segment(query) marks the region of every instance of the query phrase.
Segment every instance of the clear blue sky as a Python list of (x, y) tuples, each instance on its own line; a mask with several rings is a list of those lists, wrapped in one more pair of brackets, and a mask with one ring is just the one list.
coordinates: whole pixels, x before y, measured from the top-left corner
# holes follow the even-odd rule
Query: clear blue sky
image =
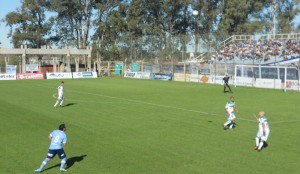
[[(8, 13), (16, 10), (16, 8), (21, 6), (21, 1), (23, 0), (1, 0), (0, 9), (0, 20), (4, 19), (6, 14)], [(9, 27), (7, 27), (5, 23), (1, 22), (0, 25), (0, 37), (1, 47), (8, 48), (12, 48), (12, 44), (10, 43), (10, 39), (6, 37), (9, 31)], [(300, 16), (299, 16), (293, 21), (298, 24), (300, 23)]]

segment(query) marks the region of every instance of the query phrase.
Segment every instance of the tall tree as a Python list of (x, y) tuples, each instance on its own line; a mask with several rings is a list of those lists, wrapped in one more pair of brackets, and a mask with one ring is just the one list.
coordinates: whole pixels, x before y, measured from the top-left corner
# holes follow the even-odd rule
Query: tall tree
[(16, 11), (8, 13), (5, 18), (6, 25), (10, 26), (10, 31), (7, 37), (11, 37), (14, 47), (19, 47), (23, 44), (27, 44), (31, 48), (39, 48), (43, 45), (49, 44), (51, 24), (46, 18), (45, 11), (47, 9), (43, 8), (47, 5), (47, 2), (42, 0), (23, 0), (21, 7), (16, 9)]
[[(179, 50), (176, 50), (179, 55), (178, 54), (178, 59), (182, 61), (186, 60), (186, 56), (188, 56), (188, 54), (187, 50), (188, 44), (191, 40), (191, 37), (188, 37), (191, 35), (190, 30), (193, 28), (190, 26), (194, 26), (190, 23), (193, 23), (192, 16), (193, 16), (190, 8), (191, 0), (182, 0), (181, 3), (182, 3), (182, 7), (179, 13), (179, 19), (175, 26), (176, 30), (178, 30), (178, 37), (180, 45), (179, 44), (180, 48)], [(181, 53), (179, 52), (180, 50), (181, 52)], [(179, 58), (180, 56), (181, 58), (181, 59)]]
[(48, 10), (53, 13), (58, 15), (51, 18), (51, 19), (55, 26), (54, 28), (56, 35), (56, 44), (61, 45), (68, 45), (73, 46), (77, 48), (86, 48), (90, 43), (90, 33), (92, 17), (93, 13), (92, 12), (95, 0), (46, 0), (51, 4), (48, 6)]
[(188, 11), (191, 1), (189, 0), (176, 1), (170, 0), (162, 0), (154, 1), (146, 0), (147, 5), (146, 10), (147, 8), (148, 20), (147, 18), (148, 23), (152, 24), (152, 28), (148, 29), (148, 32), (159, 37), (158, 38), (156, 45), (159, 44), (159, 49), (161, 53), (160, 57), (165, 58), (173, 61), (176, 55), (176, 52), (179, 52), (178, 48), (183, 48), (180, 50), (185, 50), (186, 44), (185, 38), (180, 37), (180, 35), (186, 35), (188, 31), (189, 25), (189, 20), (192, 13)]
[(276, 15), (278, 22), (278, 33), (288, 33), (292, 32), (294, 24), (293, 21), (297, 15), (298, 15), (300, 10), (299, 7), (299, 0), (274, 0), (274, 6), (277, 10), (276, 11), (277, 15)]
[(229, 36), (239, 34), (250, 34), (254, 32), (257, 32), (257, 30), (261, 30), (261, 28), (257, 28), (256, 31), (253, 31), (254, 28), (248, 27), (254, 22), (252, 17), (256, 14), (262, 12), (264, 8), (270, 6), (273, 0), (229, 0), (225, 1), (223, 0), (221, 6), (220, 20), (218, 24), (218, 35), (219, 39), (223, 40)]
[(93, 20), (93, 27), (95, 31), (92, 37), (96, 47), (97, 51), (99, 57), (96, 57), (102, 60), (116, 60), (120, 59), (120, 56), (118, 52), (118, 48), (116, 45), (116, 39), (119, 34), (125, 30), (120, 26), (124, 26), (122, 19), (121, 21), (122, 9), (122, 0), (96, 0), (95, 3), (95, 9), (96, 11), (95, 20)]
[(126, 15), (124, 19), (126, 23), (126, 30), (127, 30), (130, 49), (130, 53), (129, 57), (132, 61), (132, 59), (136, 59), (138, 55), (138, 52), (142, 53), (143, 51), (142, 47), (143, 43), (143, 26), (145, 17), (144, 12), (145, 12), (144, 3), (140, 0), (135, 0), (131, 2), (126, 6), (126, 10), (123, 8)]
[[(196, 49), (195, 53), (197, 50), (200, 39), (203, 41), (203, 45), (200, 46), (206, 49), (202, 51), (204, 52), (209, 51), (213, 45), (215, 41), (214, 33), (215, 34), (217, 30), (217, 28), (218, 18), (220, 14), (221, 7), (221, 3), (223, 3), (219, 0), (209, 0), (211, 1), (203, 0), (195, 0), (192, 7), (200, 13), (195, 16), (197, 26), (196, 27), (196, 32), (195, 45)], [(199, 35), (200, 37), (201, 38), (196, 37)]]

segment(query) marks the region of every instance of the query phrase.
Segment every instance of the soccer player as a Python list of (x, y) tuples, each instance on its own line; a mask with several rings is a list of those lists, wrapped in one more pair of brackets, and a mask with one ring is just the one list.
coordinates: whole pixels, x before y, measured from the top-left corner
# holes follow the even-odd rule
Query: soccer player
[(230, 91), (232, 93), (231, 89), (229, 85), (229, 80), (230, 78), (227, 73), (226, 75), (223, 79), (224, 83), (224, 93), (226, 93), (226, 88), (227, 86)]
[(224, 130), (229, 129), (227, 128), (232, 129), (235, 125), (235, 121), (236, 117), (234, 113), (234, 111), (238, 112), (237, 108), (235, 107), (235, 103), (234, 98), (235, 97), (231, 96), (229, 101), (226, 103), (225, 107), (225, 111), (228, 118), (227, 122), (224, 123)]
[(270, 133), (270, 130), (267, 118), (264, 111), (260, 111), (258, 115), (260, 116), (258, 117), (254, 114), (253, 114), (255, 118), (258, 122), (258, 129), (259, 127), (255, 140), (256, 144), (255, 146), (255, 150), (258, 150), (259, 153), (267, 141), (268, 138)]
[(40, 168), (35, 170), (36, 173), (40, 173), (45, 165), (57, 154), (61, 160), (61, 164), (60, 169), (61, 172), (66, 172), (66, 169), (65, 171), (64, 166), (66, 162), (66, 155), (64, 151), (63, 146), (65, 146), (67, 142), (67, 137), (65, 133), (66, 129), (65, 124), (61, 124), (60, 126), (59, 124), (59, 130), (55, 130), (49, 134), (48, 138), (51, 142), (47, 155), (47, 156), (42, 163), (40, 167)]
[(58, 98), (54, 106), (56, 108), (59, 102), (60, 102), (60, 105), (59, 106), (61, 107), (63, 103), (64, 99), (64, 93), (63, 95), (64, 91), (64, 82), (62, 81), (60, 85), (59, 85), (57, 89), (58, 89)]

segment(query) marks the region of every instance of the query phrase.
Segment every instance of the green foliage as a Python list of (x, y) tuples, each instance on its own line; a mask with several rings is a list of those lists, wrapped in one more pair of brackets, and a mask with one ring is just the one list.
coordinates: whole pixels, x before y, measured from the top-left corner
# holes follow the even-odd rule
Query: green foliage
[(50, 33), (51, 25), (46, 19), (45, 14), (45, 10), (44, 6), (47, 4), (43, 1), (37, 0), (25, 0), (20, 8), (13, 12), (8, 13), (5, 18), (6, 24), (11, 28), (10, 32), (8, 36), (12, 38), (12, 42), (15, 47), (20, 47), (20, 45), (25, 44), (32, 48), (39, 48), (44, 45), (50, 42), (47, 37)]
[(126, 25), (122, 18), (127, 13), (124, 11), (126, 8), (126, 2), (122, 3), (122, 0), (117, 0), (109, 1), (103, 0), (95, 1), (95, 10), (97, 11), (95, 19), (93, 21), (93, 25), (95, 29), (95, 33), (92, 37), (97, 46), (97, 49), (100, 54), (101, 60), (112, 60), (116, 57), (115, 53), (119, 54), (120, 50), (116, 51), (116, 50), (112, 51), (112, 48), (116, 48), (118, 40), (117, 40), (123, 31), (123, 37), (126, 37), (125, 27)]
[(216, 48), (216, 45), (214, 43), (216, 39), (215, 35), (218, 30), (219, 29), (215, 26), (218, 24), (220, 16), (219, 17), (221, 10), (221, 1), (219, 0), (213, 0), (209, 1), (203, 0), (199, 0), (201, 1), (195, 1), (193, 4), (193, 8), (199, 12), (199, 15), (193, 17), (195, 21), (192, 21), (192, 27), (194, 22), (195, 25), (196, 23), (196, 27), (194, 27), (195, 35), (195, 53), (199, 52), (197, 51), (199, 43), (200, 39), (201, 40), (206, 44), (201, 46), (208, 50), (206, 51), (211, 51), (211, 48), (214, 47)]
[(66, 0), (51, 0), (48, 9), (49, 11), (58, 14), (53, 18), (54, 26), (54, 31), (56, 35), (55, 38), (61, 38), (59, 39), (55, 39), (55, 43), (58, 44), (73, 46), (77, 48), (86, 48), (90, 43), (90, 34), (89, 34), (91, 26), (92, 11), (96, 1), (90, 0), (80, 1)]
[[(179, 61), (183, 56), (177, 56), (182, 51), (184, 56), (190, 44), (194, 44), (195, 51), (195, 55), (199, 54), (199, 45), (203, 48), (202, 52), (209, 52), (218, 48), (218, 44), (232, 35), (241, 34), (260, 34), (270, 33), (273, 28), (273, 15), (272, 10), (274, 1), (277, 7), (276, 16), (276, 25), (277, 31), (282, 33), (296, 31), (294, 26), (295, 18), (299, 13), (299, 0), (212, 0), (182, 0), (178, 1), (170, 0), (76, 0), (25, 0), (20, 8), (6, 15), (5, 23), (11, 27), (11, 32), (9, 36), (16, 47), (26, 43), (31, 47), (37, 48), (44, 44), (55, 45), (59, 47), (69, 46), (79, 48), (85, 48), (92, 45), (101, 60), (128, 60), (132, 61), (144, 57), (155, 57), (163, 61), (166, 57)], [(196, 10), (200, 13), (196, 16), (192, 15), (192, 10)]]
[(279, 32), (284, 33), (289, 33), (293, 31), (293, 22), (292, 22), (300, 11), (299, 6), (299, 1), (289, 0), (277, 0), (277, 16)]
[[(225, 37), (227, 37), (231, 35), (240, 34), (250, 34), (254, 32), (259, 32), (262, 27), (257, 28), (251, 27), (248, 26), (251, 25), (256, 22), (250, 19), (260, 13), (262, 13), (265, 9), (269, 7), (272, 1), (273, 0), (254, 0), (250, 1), (246, 0), (229, 0), (227, 1), (223, 1), (222, 5), (221, 6), (222, 10), (220, 24), (219, 22), (218, 28), (220, 31), (219, 36), (225, 35)], [(265, 22), (260, 19), (261, 25)]]
[[(280, 174), (284, 173), (295, 174), (299, 173), (299, 148), (300, 140), (296, 137), (300, 134), (299, 125), (299, 115), (300, 109), (297, 105), (299, 98), (298, 92), (263, 89), (236, 87), (233, 94), (223, 94), (221, 85), (208, 85), (196, 83), (168, 82), (162, 81), (119, 78), (101, 78), (91, 79), (65, 80), (65, 98), (64, 107), (53, 109), (57, 92), (56, 87), (60, 84), (60, 80), (3, 81), (0, 86), (1, 94), (0, 102), (1, 108), (1, 140), (0, 173), (33, 173), (33, 170), (39, 167), (46, 155), (49, 145), (47, 137), (52, 130), (57, 129), (59, 124), (65, 123), (67, 127), (68, 144), (65, 148), (68, 160), (68, 172), (79, 174), (104, 173), (115, 174), (184, 174), (205, 173), (209, 174), (222, 173), (242, 174), (263, 173)], [(260, 152), (254, 151), (254, 139), (258, 126), (252, 115), (262, 110), (266, 111), (270, 123), (271, 133), (268, 141), (269, 146)], [(231, 95), (235, 96), (236, 105), (239, 110), (237, 114), (237, 127), (232, 130), (223, 131), (222, 125), (226, 120), (224, 110), (225, 104)], [(43, 173), (54, 174), (59, 172), (60, 161), (57, 156), (47, 164)]]

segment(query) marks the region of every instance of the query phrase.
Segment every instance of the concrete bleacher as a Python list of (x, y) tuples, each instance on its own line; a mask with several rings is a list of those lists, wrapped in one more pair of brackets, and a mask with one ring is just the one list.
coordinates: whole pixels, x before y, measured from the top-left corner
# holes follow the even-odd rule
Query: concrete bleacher
[(267, 35), (236, 35), (229, 38), (222, 42), (221, 49), (211, 56), (211, 60), (216, 60), (216, 63), (224, 63), (247, 64), (261, 64), (268, 65), (280, 63), (285, 64), (281, 62), (296, 62), (291, 60), (300, 58), (300, 33), (298, 34), (289, 34)]

